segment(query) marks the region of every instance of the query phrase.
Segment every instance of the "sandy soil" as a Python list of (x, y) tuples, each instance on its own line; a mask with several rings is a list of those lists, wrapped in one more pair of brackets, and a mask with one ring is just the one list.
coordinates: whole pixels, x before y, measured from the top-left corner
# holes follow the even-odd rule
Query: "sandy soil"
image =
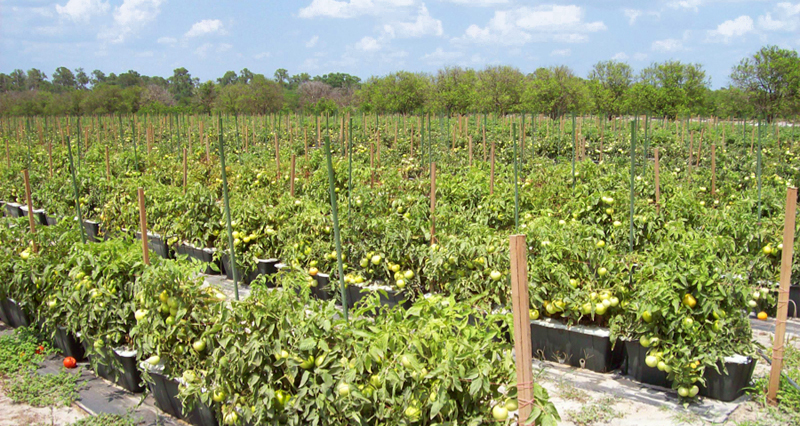
[(45, 408), (35, 408), (25, 404), (16, 404), (0, 392), (0, 426), (22, 426), (45, 425), (54, 425), (58, 426), (67, 425), (87, 415), (83, 411), (73, 407)]

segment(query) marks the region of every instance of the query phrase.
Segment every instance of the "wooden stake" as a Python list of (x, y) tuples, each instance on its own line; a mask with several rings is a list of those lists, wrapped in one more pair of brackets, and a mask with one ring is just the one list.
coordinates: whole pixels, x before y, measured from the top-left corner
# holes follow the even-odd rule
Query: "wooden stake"
[(490, 162), (491, 160), (490, 171), (490, 194), (493, 194), (494, 185), (495, 165), (495, 142), (493, 141), (491, 145), (491, 157)]
[(199, 123), (200, 131), (200, 142), (205, 144), (206, 152), (206, 162), (210, 164), (210, 142), (208, 138), (207, 139), (204, 130), (204, 122), (202, 119)]
[(690, 133), (690, 138), (689, 157), (687, 175), (688, 181), (691, 182), (691, 176), (693, 157), (693, 133)]
[(655, 176), (655, 198), (657, 213), (660, 212), (660, 165), (659, 152), (659, 148), (655, 148), (654, 151), (655, 164), (654, 168)]
[(767, 398), (768, 402), (772, 405), (777, 405), (777, 395), (783, 361), (784, 349), (784, 343), (792, 267), (795, 225), (796, 217), (797, 187), (787, 189), (784, 232), (780, 274), (780, 284), (778, 298), (777, 313), (773, 346), (772, 360)]
[[(26, 200), (28, 211), (28, 215), (30, 231), (32, 235), (35, 234), (36, 230), (34, 216), (31, 193), (31, 189), (29, 177), (29, 173), (26, 168), (23, 172), (26, 194)], [(37, 252), (37, 248), (34, 240), (32, 238), (32, 249), (35, 254)]]
[(431, 208), (431, 227), (430, 231), (431, 235), (431, 245), (435, 244), (436, 241), (435, 236), (435, 217), (436, 195), (436, 163), (432, 161), (430, 170), (431, 178), (431, 188), (430, 192)]
[(184, 193), (186, 192), (188, 184), (187, 165), (187, 148), (183, 148), (183, 181)]
[(139, 187), (138, 190), (138, 196), (140, 219), (140, 229), (143, 251), (143, 257), (145, 265), (150, 265), (149, 254), (148, 240), (147, 229), (146, 212), (145, 205), (145, 200), (143, 188)]
[(279, 146), (279, 142), (277, 132), (275, 135), (275, 155), (277, 174), (277, 180), (279, 181), (281, 177), (280, 168), (280, 161)]
[(295, 154), (292, 154), (291, 158), (290, 179), (290, 193), (293, 198), (295, 195), (295, 170), (296, 158)]
[(473, 161), (473, 147), (472, 136), (470, 135), (468, 135), (468, 141), (469, 161), (469, 165), (471, 168)]
[(110, 183), (111, 178), (110, 171), (109, 150), (108, 146), (106, 144), (105, 149), (105, 155), (106, 171), (107, 181), (109, 181)]
[(52, 152), (52, 142), (48, 137), (48, 157), (49, 177), (51, 178), (53, 177), (53, 173)]
[(370, 187), (372, 188), (374, 185), (375, 176), (374, 167), (374, 144), (370, 143)]
[(712, 196), (716, 196), (716, 172), (715, 149), (715, 144), (711, 144), (711, 162), (712, 184), (711, 192)]
[(482, 125), (483, 148), (483, 161), (486, 162), (487, 160), (487, 151), (486, 134), (486, 130), (485, 125)]
[(531, 413), (534, 400), (533, 391), (531, 332), (530, 311), (527, 269), (527, 250), (525, 235), (511, 235), (510, 240), (510, 253), (513, 319), (514, 319), (514, 341), (515, 347), (519, 414), (520, 424), (524, 424)]

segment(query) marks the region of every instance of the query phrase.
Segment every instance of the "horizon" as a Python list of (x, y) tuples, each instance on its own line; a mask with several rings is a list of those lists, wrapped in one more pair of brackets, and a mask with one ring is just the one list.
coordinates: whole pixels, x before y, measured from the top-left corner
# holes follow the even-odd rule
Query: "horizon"
[(630, 64), (636, 74), (653, 63), (672, 60), (703, 65), (712, 89), (727, 87), (731, 68), (766, 44), (794, 50), (800, 46), (800, 2), (725, 0), (658, 0), (643, 2), (620, 0), (604, 6), (585, 1), (539, 3), (509, 0), (441, 0), (424, 2), (416, 0), (304, 0), (300, 2), (270, 2), (266, 7), (250, 0), (224, 5), (205, 1), (171, 0), (0, 0), (0, 37), (0, 72), (8, 74), (15, 69), (40, 69), (50, 78), (57, 67), (118, 74), (133, 70), (148, 76), (169, 77), (175, 68), (184, 67), (202, 82), (219, 78), (226, 72), (247, 69), (270, 78), (279, 67), (292, 74), (307, 73), (318, 76), (340, 71), (366, 79), (399, 71), (431, 73), (448, 65), (478, 69), (505, 64), (528, 74), (541, 67), (566, 65), (584, 79), (598, 61), (617, 60)]

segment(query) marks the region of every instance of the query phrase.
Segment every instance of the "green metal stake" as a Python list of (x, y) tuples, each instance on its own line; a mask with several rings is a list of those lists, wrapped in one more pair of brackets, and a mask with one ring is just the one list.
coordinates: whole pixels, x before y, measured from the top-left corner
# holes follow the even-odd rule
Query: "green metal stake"
[(231, 216), (229, 204), (229, 199), (226, 172), (225, 159), (224, 155), (225, 151), (223, 142), (222, 121), (222, 116), (218, 114), (218, 125), (219, 133), (218, 137), (219, 143), (219, 150), (223, 188), (224, 204), (226, 217), (226, 221), (230, 253), (230, 264), (233, 270), (234, 290), (235, 301), (239, 301), (237, 264), (235, 255), (234, 240), (231, 222)]
[(572, 115), (572, 133), (573, 137), (572, 158), (572, 189), (574, 190), (576, 182), (575, 171), (576, 147), (576, 136), (577, 131), (576, 126), (576, 120), (574, 112)]
[(82, 214), (80, 206), (79, 198), (79, 190), (77, 178), (72, 155), (70, 138), (71, 137), (67, 136), (68, 153), (70, 164), (70, 169), (72, 180), (77, 212), (82, 243), (85, 244), (86, 240), (85, 230), (83, 225)]
[(535, 152), (536, 130), (536, 115), (532, 114), (532, 130), (531, 147), (532, 161), (535, 161)]
[(630, 156), (631, 160), (630, 169), (630, 212), (629, 216), (630, 226), (630, 242), (629, 249), (631, 253), (633, 252), (634, 242), (634, 187), (635, 165), (636, 130), (637, 124), (635, 120), (631, 124), (631, 141)]
[(351, 201), (352, 195), (352, 136), (353, 119), (351, 116), (349, 120), (348, 145), (349, 168), (348, 173), (348, 225), (352, 227), (352, 205)]
[(757, 162), (757, 170), (758, 202), (758, 210), (757, 223), (760, 227), (760, 223), (762, 212), (762, 123), (760, 118), (758, 124), (758, 139)]
[(326, 135), (325, 140), (325, 151), (329, 182), (329, 188), (332, 210), (332, 216), (334, 227), (334, 235), (337, 254), (337, 264), (339, 276), (342, 304), (345, 321), (348, 321), (348, 315), (347, 300), (345, 288), (341, 245), (337, 203), (335, 188), (335, 182), (330, 147), (330, 137)]
[(434, 160), (433, 161), (432, 154), (432, 137), (430, 133), (431, 125), (430, 119), (430, 115), (428, 115), (428, 132), (429, 130), (428, 139), (428, 149), (429, 153), (428, 156), (429, 162), (428, 167), (429, 171), (431, 170), (430, 166)]
[(134, 150), (134, 155), (136, 171), (139, 172), (138, 157), (138, 152), (136, 136), (136, 131), (133, 120), (130, 121), (131, 125), (131, 131)]
[(645, 124), (644, 147), (644, 151), (643, 155), (645, 163), (646, 164), (648, 153), (649, 138), (648, 134), (649, 126), (649, 115), (645, 115)]
[(518, 165), (517, 142), (517, 130), (516, 123), (513, 123), (512, 126), (513, 139), (514, 151), (514, 177), (515, 199), (515, 232), (518, 232), (519, 226), (519, 205), (518, 176)]

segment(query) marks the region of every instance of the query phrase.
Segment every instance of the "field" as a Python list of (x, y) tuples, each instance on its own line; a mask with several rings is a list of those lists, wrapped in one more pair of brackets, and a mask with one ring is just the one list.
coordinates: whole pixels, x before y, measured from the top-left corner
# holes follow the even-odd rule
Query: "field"
[[(525, 235), (531, 330), (535, 357), (603, 372), (619, 369), (624, 348), (640, 348), (639, 369), (658, 374), (687, 407), (713, 395), (709, 373), (730, 377), (725, 361), (740, 355), (752, 366), (758, 357), (749, 314), (776, 316), (787, 195), (800, 180), (799, 133), (789, 124), (693, 117), (679, 120), (645, 117), (496, 115), (430, 116), (381, 115), (307, 116), (291, 114), (251, 116), (111, 116), (3, 118), (0, 124), (6, 159), (0, 162), (0, 197), (7, 211), (0, 232), (0, 297), (54, 338), (60, 329), (83, 342), (95, 370), (102, 364), (123, 371), (113, 349), (132, 349), (145, 384), (180, 377), (179, 400), (188, 407), (203, 407), (223, 424), (474, 424), (515, 422), (518, 408), (531, 409), (534, 424), (555, 425), (564, 415), (538, 383), (518, 387), (514, 349), (509, 236)], [(599, 358), (563, 358), (537, 330), (562, 326), (602, 333), (614, 347), (606, 364), (592, 367)], [(211, 286), (199, 272), (227, 273), (235, 282)], [(795, 395), (784, 381), (779, 396), (782, 409), (792, 411)], [(26, 173), (33, 209), (44, 209), (29, 222), (17, 205), (27, 206)], [(791, 283), (800, 283), (800, 264), (790, 264)], [(140, 241), (143, 222), (149, 234), (148, 258)], [(518, 394), (533, 387), (533, 401), (518, 401)], [(762, 395), (767, 384), (758, 382), (750, 393)]]

